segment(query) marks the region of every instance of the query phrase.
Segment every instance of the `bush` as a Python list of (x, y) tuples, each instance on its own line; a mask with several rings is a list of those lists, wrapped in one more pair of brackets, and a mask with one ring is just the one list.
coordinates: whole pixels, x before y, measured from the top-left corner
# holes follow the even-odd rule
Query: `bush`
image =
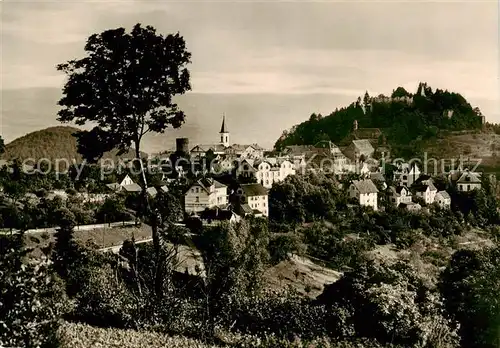
[(139, 306), (138, 300), (134, 298), (128, 290), (116, 271), (109, 265), (104, 265), (101, 267), (93, 267), (88, 270), (87, 277), (81, 280), (83, 283), (81, 289), (76, 296), (77, 304), (75, 313), (86, 322), (101, 326), (130, 328), (128, 327), (137, 327), (137, 317)]
[(49, 265), (45, 262), (22, 263), (25, 251), (22, 245), (22, 234), (19, 239), (2, 237), (0, 245), (0, 346), (21, 347), (53, 347), (56, 343), (56, 333), (61, 315), (68, 309), (66, 299), (61, 281), (50, 271)]

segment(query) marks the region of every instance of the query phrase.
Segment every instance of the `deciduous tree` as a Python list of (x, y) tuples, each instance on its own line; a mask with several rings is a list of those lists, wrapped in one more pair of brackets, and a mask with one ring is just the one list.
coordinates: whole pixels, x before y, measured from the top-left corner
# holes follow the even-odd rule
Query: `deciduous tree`
[[(87, 161), (95, 162), (107, 151), (118, 148), (121, 155), (134, 146), (136, 158), (141, 164), (141, 179), (144, 208), (142, 214), (152, 213), (147, 208), (147, 183), (141, 158), (141, 143), (147, 133), (154, 132), (163, 133), (167, 127), (179, 128), (183, 123), (186, 115), (173, 100), (173, 96), (182, 94), (191, 89), (189, 72), (187, 66), (190, 62), (191, 54), (187, 51), (185, 41), (180, 34), (159, 35), (153, 27), (136, 24), (129, 34), (122, 28), (112, 29), (90, 36), (84, 48), (87, 56), (57, 66), (58, 70), (67, 74), (68, 78), (63, 90), (63, 96), (59, 103), (63, 108), (58, 113), (60, 122), (75, 122), (79, 125), (91, 123), (96, 126), (90, 131), (83, 131), (77, 134), (79, 151)], [(160, 244), (156, 226), (153, 222), (153, 240), (158, 256), (160, 251)]]

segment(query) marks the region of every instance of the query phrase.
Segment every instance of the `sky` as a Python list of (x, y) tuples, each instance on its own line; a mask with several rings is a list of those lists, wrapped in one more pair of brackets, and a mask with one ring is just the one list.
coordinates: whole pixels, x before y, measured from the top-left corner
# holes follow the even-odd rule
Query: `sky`
[(3, 0), (2, 5), (2, 54), (1, 89), (24, 89), (33, 87), (62, 88), (65, 78), (54, 68), (58, 64), (84, 55), (83, 47), (88, 36), (111, 28), (124, 27), (129, 29), (136, 23), (152, 25), (161, 33), (181, 32), (192, 55), (191, 71), (193, 92), (205, 94), (263, 94), (300, 95), (327, 94), (356, 98), (367, 90), (371, 94), (388, 94), (399, 85), (414, 91), (421, 80), (434, 87), (457, 91), (478, 105), (489, 120), (500, 122), (499, 93), (499, 72), (498, 1), (348, 1), (260, 1), (84, 1), (17, 1)]

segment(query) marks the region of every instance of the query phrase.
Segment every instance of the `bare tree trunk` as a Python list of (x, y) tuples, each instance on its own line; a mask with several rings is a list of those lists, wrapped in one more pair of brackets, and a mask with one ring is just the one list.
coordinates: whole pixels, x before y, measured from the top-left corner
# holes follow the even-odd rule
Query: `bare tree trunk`
[(161, 248), (159, 236), (158, 231), (158, 217), (156, 212), (152, 211), (151, 207), (149, 203), (149, 198), (147, 192), (147, 182), (145, 170), (143, 162), (140, 153), (139, 144), (136, 143), (136, 157), (139, 161), (140, 165), (141, 173), (142, 188), (141, 193), (142, 197), (141, 201), (143, 206), (142, 207), (143, 218), (150, 217), (151, 219), (152, 237), (155, 254), (155, 292), (158, 297), (161, 297), (163, 294), (163, 288), (162, 261)]

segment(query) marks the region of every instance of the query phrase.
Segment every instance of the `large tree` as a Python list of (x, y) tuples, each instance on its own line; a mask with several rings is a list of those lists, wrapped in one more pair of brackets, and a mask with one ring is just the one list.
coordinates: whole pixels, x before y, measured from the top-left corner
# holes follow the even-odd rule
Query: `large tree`
[(58, 113), (60, 122), (74, 122), (78, 125), (90, 124), (94, 125), (93, 130), (76, 133), (79, 151), (87, 161), (94, 162), (101, 158), (104, 152), (117, 148), (121, 155), (134, 146), (136, 158), (140, 163), (143, 204), (141, 215), (146, 213), (152, 217), (153, 240), (158, 256), (160, 252), (160, 244), (155, 221), (157, 217), (148, 209), (147, 182), (141, 157), (141, 143), (145, 135), (150, 132), (162, 133), (169, 127), (178, 128), (184, 123), (185, 115), (173, 100), (173, 96), (182, 94), (191, 89), (189, 72), (187, 66), (190, 62), (191, 54), (187, 51), (184, 39), (179, 34), (159, 35), (153, 27), (136, 24), (130, 33), (126, 33), (124, 28), (112, 29), (90, 36), (85, 47), (86, 57), (56, 66), (58, 70), (64, 72), (68, 76), (59, 105), (63, 107)]
[(3, 138), (0, 135), (0, 155), (4, 153), (5, 149), (5, 146)]

